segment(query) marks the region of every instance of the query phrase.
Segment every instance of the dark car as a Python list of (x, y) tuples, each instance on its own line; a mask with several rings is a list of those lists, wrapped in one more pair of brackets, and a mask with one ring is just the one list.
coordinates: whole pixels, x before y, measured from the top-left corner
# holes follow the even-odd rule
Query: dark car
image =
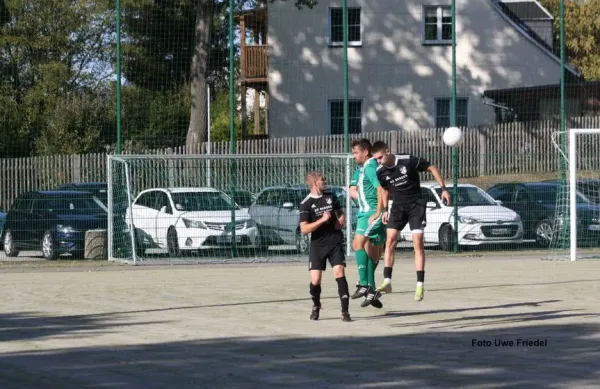
[[(535, 239), (540, 246), (548, 248), (558, 228), (567, 227), (565, 223), (568, 219), (568, 197), (564, 201), (564, 210), (557, 208), (557, 201), (561, 184), (557, 182), (534, 182), (532, 183), (504, 183), (493, 185), (486, 192), (495, 199), (502, 201), (502, 205), (513, 210), (519, 214), (523, 224), (525, 239)], [(592, 202), (586, 197), (578, 193), (577, 205), (578, 239), (581, 243), (597, 245), (600, 238), (600, 206)]]
[(82, 191), (90, 193), (99, 199), (106, 208), (108, 207), (108, 187), (107, 183), (103, 182), (84, 182), (82, 183), (67, 183), (57, 186), (55, 190), (61, 190)]
[(107, 214), (94, 199), (91, 193), (76, 191), (34, 191), (22, 194), (14, 201), (7, 215), (2, 236), (5, 254), (9, 257), (14, 257), (18, 255), (20, 250), (28, 249), (33, 250), (41, 250), (45, 259), (55, 259), (59, 254), (70, 253), (75, 256), (82, 257), (85, 249), (85, 233), (89, 230), (107, 228)]

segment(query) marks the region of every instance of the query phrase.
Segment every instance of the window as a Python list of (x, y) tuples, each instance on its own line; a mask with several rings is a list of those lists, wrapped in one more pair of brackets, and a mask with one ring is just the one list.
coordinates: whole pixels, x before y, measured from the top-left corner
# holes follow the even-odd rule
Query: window
[[(361, 8), (354, 8), (348, 7), (348, 45), (361, 45)], [(342, 8), (330, 8), (330, 44), (336, 46), (343, 45), (343, 15)]]
[(226, 211), (232, 209), (232, 201), (230, 197), (221, 192), (214, 192), (179, 192), (171, 194), (175, 207), (179, 211), (187, 212), (204, 211)]
[[(440, 98), (435, 100), (435, 128), (446, 128), (450, 126), (450, 108), (451, 98)], [(468, 98), (456, 98), (456, 125), (460, 127), (464, 127), (468, 126)]]
[(146, 207), (151, 208), (155, 208), (156, 206), (156, 202), (157, 198), (156, 196), (156, 192), (152, 191), (151, 192), (147, 192), (140, 196), (135, 203), (137, 205)]
[[(330, 120), (330, 134), (344, 134), (344, 104), (343, 100), (330, 100), (329, 104)], [(348, 132), (351, 134), (358, 134), (362, 132), (362, 100), (349, 100), (349, 106), (348, 115), (349, 121)]]
[(452, 27), (451, 8), (448, 6), (426, 6), (423, 11), (424, 17), (423, 42), (427, 44), (451, 44), (452, 38), (452, 33), (451, 29)]

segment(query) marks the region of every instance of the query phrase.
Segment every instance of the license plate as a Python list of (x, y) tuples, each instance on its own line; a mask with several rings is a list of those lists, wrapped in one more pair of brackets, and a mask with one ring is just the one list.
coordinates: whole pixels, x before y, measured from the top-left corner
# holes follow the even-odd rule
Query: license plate
[[(220, 236), (218, 240), (221, 243), (231, 244), (233, 242), (233, 238), (231, 235), (228, 235), (224, 236)], [(238, 235), (236, 235), (235, 240), (236, 243), (241, 243), (242, 237)]]
[(588, 228), (589, 231), (600, 231), (600, 225), (592, 224), (594, 225), (589, 225)]
[(510, 233), (510, 229), (504, 228), (496, 228), (491, 230), (491, 234), (496, 236), (505, 235), (509, 235)]

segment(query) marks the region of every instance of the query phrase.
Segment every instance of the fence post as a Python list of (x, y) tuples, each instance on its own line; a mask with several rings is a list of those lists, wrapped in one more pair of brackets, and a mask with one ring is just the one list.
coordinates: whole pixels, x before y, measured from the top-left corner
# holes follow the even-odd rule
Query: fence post
[(71, 158), (73, 182), (80, 182), (82, 181), (81, 176), (81, 155), (72, 155)]
[(485, 126), (478, 126), (477, 129), (479, 148), (478, 146), (479, 152), (479, 167), (478, 172), (480, 177), (486, 175), (486, 165), (487, 143), (487, 130)]

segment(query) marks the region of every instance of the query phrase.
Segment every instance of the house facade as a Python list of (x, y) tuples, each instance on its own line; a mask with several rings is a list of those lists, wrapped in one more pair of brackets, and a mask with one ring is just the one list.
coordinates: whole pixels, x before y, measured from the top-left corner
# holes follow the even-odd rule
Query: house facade
[[(391, 130), (416, 131), (449, 125), (452, 76), (451, 15), (450, 0), (348, 0), (348, 38), (349, 132), (355, 133)], [(269, 100), (268, 124), (270, 137), (287, 137), (338, 134), (343, 132), (343, 93), (344, 89), (342, 12), (341, 1), (320, 0), (314, 9), (296, 9), (293, 1), (273, 2), (268, 8), (266, 45), (268, 49), (267, 79)], [(496, 0), (456, 0), (456, 52), (457, 124), (461, 126), (495, 123), (497, 108), (483, 98), (484, 91), (489, 90), (556, 84), (560, 79), (560, 59), (552, 52), (551, 31), (544, 34), (544, 28), (552, 28), (552, 20), (546, 10), (545, 21), (529, 13), (529, 25), (516, 14), (524, 9), (541, 11), (538, 1), (526, 1), (528, 8)], [(577, 76), (576, 71), (568, 67), (569, 74)]]

